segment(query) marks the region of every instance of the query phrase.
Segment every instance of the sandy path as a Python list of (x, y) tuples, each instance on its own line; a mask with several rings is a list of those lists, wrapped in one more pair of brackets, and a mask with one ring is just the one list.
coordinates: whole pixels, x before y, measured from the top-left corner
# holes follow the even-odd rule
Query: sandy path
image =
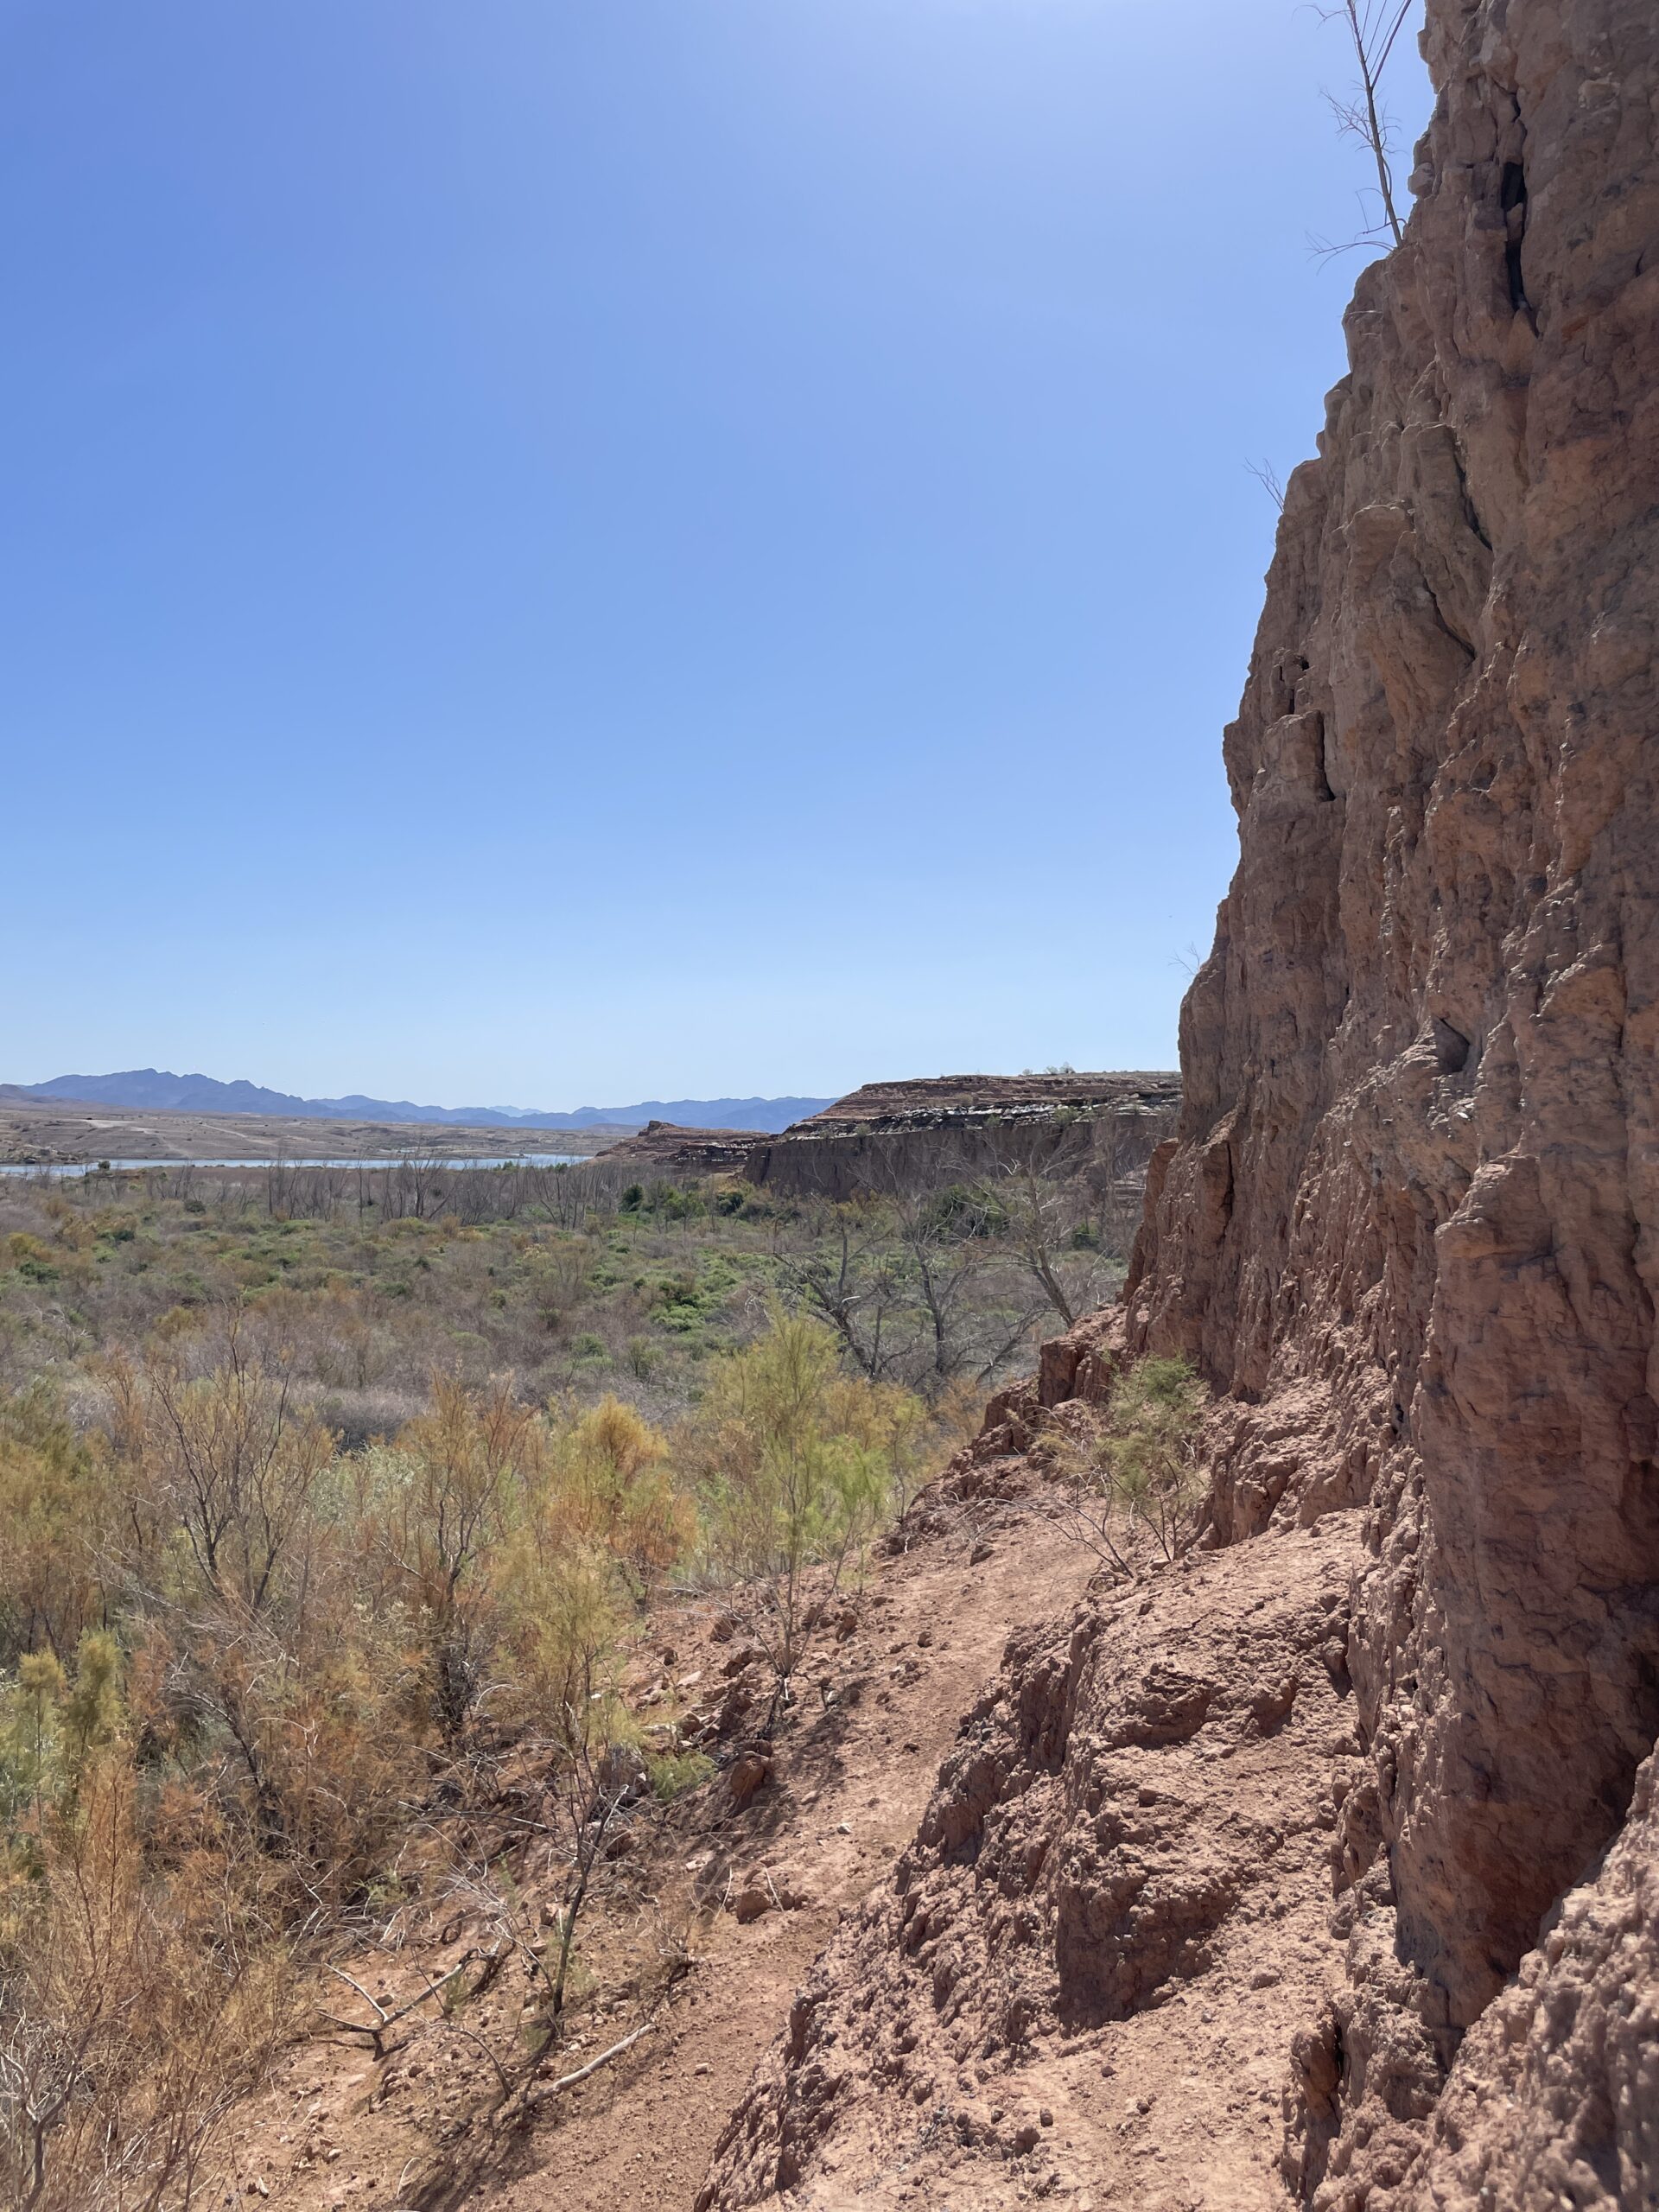
[[(961, 1717), (996, 1667), (1011, 1630), (1065, 1612), (1084, 1586), (1092, 1562), (1029, 1510), (983, 1504), (944, 1508), (925, 1542), (873, 1569), (854, 1634), (824, 1640), (805, 1669), (796, 1724), (779, 1738), (774, 1777), (743, 1811), (717, 1816), (719, 1785), (682, 1802), (655, 1839), (658, 1876), (667, 1880), (693, 1866), (733, 1897), (758, 1880), (795, 1904), (741, 1924), (729, 1908), (706, 1916), (695, 1944), (696, 1963), (651, 2033), (633, 2050), (563, 2098), (511, 2142), (486, 2141), (474, 2116), (488, 2074), (478, 2053), (450, 2029), (424, 2018), (410, 2021), (382, 2065), (362, 2046), (321, 2041), (296, 2052), (275, 2088), (240, 2117), (231, 2140), (229, 2202), (296, 2212), (391, 2212), (418, 2201), (487, 2205), (495, 2212), (688, 2212), (721, 2127), (786, 2018), (796, 1989), (842, 1920), (886, 1874), (913, 1832)], [(690, 1613), (658, 1624), (677, 1652), (671, 1672), (681, 1683), (716, 1674), (722, 1655)], [(397, 1993), (458, 1955), (455, 1945), (356, 1964), (362, 1979)], [(455, 2158), (454, 2181), (431, 2188), (433, 2148), (442, 2143)], [(569, 2060), (574, 2066), (604, 2046), (607, 2031), (596, 2021)], [(474, 2024), (487, 2034), (495, 2018), (487, 2005)]]

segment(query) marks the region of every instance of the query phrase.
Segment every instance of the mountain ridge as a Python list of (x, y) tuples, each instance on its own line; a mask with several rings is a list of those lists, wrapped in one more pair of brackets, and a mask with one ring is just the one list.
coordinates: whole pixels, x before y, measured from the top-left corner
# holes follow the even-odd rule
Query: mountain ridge
[(272, 1115), (309, 1119), (355, 1118), (406, 1123), (577, 1129), (599, 1125), (633, 1128), (657, 1119), (705, 1128), (740, 1128), (774, 1133), (836, 1103), (825, 1097), (732, 1098), (641, 1102), (624, 1108), (585, 1106), (567, 1111), (494, 1107), (445, 1108), (377, 1099), (359, 1094), (325, 1099), (303, 1098), (239, 1079), (227, 1082), (197, 1072), (181, 1075), (153, 1068), (123, 1071), (99, 1076), (68, 1074), (36, 1084), (0, 1084), (0, 1097), (46, 1103), (69, 1102), (161, 1111)]

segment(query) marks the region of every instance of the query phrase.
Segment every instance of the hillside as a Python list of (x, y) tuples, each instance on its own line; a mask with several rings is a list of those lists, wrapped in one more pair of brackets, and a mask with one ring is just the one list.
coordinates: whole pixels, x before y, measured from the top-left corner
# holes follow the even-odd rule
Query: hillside
[(160, 1110), (20, 1100), (0, 1096), (0, 1164), (64, 1166), (115, 1160), (161, 1163), (224, 1160), (275, 1160), (314, 1157), (343, 1160), (392, 1160), (412, 1154), (432, 1159), (511, 1159), (530, 1152), (588, 1156), (618, 1141), (621, 1131), (603, 1123), (552, 1133), (500, 1125), (432, 1124), (239, 1113)]
[[(1317, 454), (1290, 478), (1240, 713), (1224, 737), (1239, 861), (1181, 1015), (1180, 1072), (950, 1077), (870, 1085), (779, 1132), (665, 1107), (600, 1162), (543, 1168), (6, 1179), (0, 1215), (0, 2200), (55, 2212), (1655, 2212), (1659, 2196), (1659, 26), (1652, 0), (1427, 0), (1424, 48), (1437, 92), (1403, 242), (1360, 276)], [(110, 1130), (173, 1111), (13, 1098), (6, 1110)], [(1071, 946), (1081, 990), (1109, 949)]]
[(735, 1171), (782, 1198), (849, 1198), (922, 1193), (953, 1185), (1016, 1180), (1028, 1171), (1045, 1179), (1110, 1192), (1114, 1213), (1138, 1212), (1147, 1161), (1171, 1126), (1179, 1099), (1179, 1078), (1167, 1075), (1069, 1072), (1061, 1076), (973, 1075), (899, 1080), (866, 1085), (780, 1132), (686, 1127), (659, 1121), (608, 1148), (606, 1158), (664, 1175), (693, 1176)]
[[(1185, 1354), (1211, 1384), (1209, 1549), (1128, 1607), (1103, 1596), (1020, 1650), (966, 1722), (914, 1841), (811, 1977), (725, 2139), (701, 2204), (1002, 2204), (1014, 2182), (1033, 2195), (1169, 2209), (1304, 2202), (1330, 2212), (1649, 2206), (1659, 2194), (1653, 1750), (1659, 1723), (1659, 1495), (1653, 1482), (1659, 1239), (1656, 677), (1659, 420), (1659, 22), (1646, 0), (1430, 0), (1426, 48), (1439, 92), (1404, 245), (1362, 276), (1347, 324), (1351, 372), (1331, 396), (1319, 455), (1292, 477), (1243, 709), (1225, 742), (1242, 851), (1215, 944), (1184, 1007), (1179, 1128), (1154, 1160), (1147, 1216), (1113, 1341), (1118, 1359)], [(1052, 1371), (1057, 1410), (1114, 1387), (1077, 1363)], [(1040, 2098), (1071, 2140), (1061, 2158), (1042, 2122), (1007, 2126)]]
[[(237, 2115), (232, 2161), (245, 2197), (281, 2212), (327, 2212), (339, 2204), (489, 2207), (505, 2212), (688, 2212), (731, 2103), (789, 2012), (793, 1991), (814, 1957), (904, 1849), (962, 1707), (972, 1700), (1008, 1637), (1082, 1585), (1088, 1556), (1029, 1511), (1018, 1484), (957, 1486), (948, 1479), (928, 1495), (911, 1541), (879, 1561), (802, 1671), (803, 1717), (766, 1751), (758, 1786), (722, 1779), (666, 1808), (642, 1811), (594, 1954), (604, 1958), (628, 1942), (644, 1895), (694, 1903), (693, 1963), (674, 2001), (641, 2043), (564, 2096), (549, 2096), (522, 2126), (499, 2132), (486, 2124), (494, 2084), (474, 2024), (423, 2005), (402, 2025), (385, 2063), (340, 2038), (294, 2052), (265, 2098)], [(649, 1713), (692, 1703), (728, 1775), (746, 1775), (760, 1660), (706, 1605), (663, 1608), (632, 1673), (632, 1692)], [(350, 1971), (399, 2002), (453, 1965), (471, 1930), (462, 1926), (350, 1960)], [(571, 2068), (604, 2050), (613, 2033), (601, 2019), (585, 2025)], [(552, 1910), (557, 1883), (535, 1884), (530, 1907)]]
[(652, 1120), (645, 1128), (609, 1146), (603, 1155), (610, 1164), (629, 1166), (655, 1175), (685, 1177), (741, 1170), (753, 1147), (766, 1139), (762, 1131), (687, 1127)]

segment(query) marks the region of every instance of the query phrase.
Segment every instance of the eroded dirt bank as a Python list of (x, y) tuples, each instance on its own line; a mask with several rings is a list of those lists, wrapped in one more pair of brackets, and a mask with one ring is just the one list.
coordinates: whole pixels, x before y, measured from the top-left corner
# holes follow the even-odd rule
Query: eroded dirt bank
[(797, 1996), (787, 2029), (722, 2144), (705, 2203), (759, 2202), (780, 2190), (807, 2206), (1009, 2203), (1033, 2196), (1082, 2205), (1242, 2208), (1280, 2204), (1281, 2084), (1289, 2039), (1341, 1962), (1330, 1910), (1336, 1809), (1327, 1778), (1358, 1751), (1346, 1662), (1349, 1589), (1359, 1554), (1357, 1516), (1332, 1516), (1291, 1541), (1189, 1557), (1018, 1639), (1004, 1674), (967, 1714), (915, 1841)]
[[(728, 2212), (785, 2189), (810, 2201), (970, 2203), (1024, 2190), (1152, 2208), (1299, 2201), (1338, 2209), (1650, 2205), (1659, 2194), (1651, 1788), (1637, 1781), (1659, 1730), (1658, 1141), (1655, 1123), (1659, 1025), (1659, 22), (1649, 0), (1430, 0), (1426, 45), (1439, 93), (1405, 245), (1363, 276), (1347, 322), (1352, 372), (1332, 393), (1319, 455), (1293, 477), (1243, 710), (1226, 738), (1242, 861), (1183, 1016), (1180, 1132), (1157, 1159), (1124, 1318), (1129, 1352), (1185, 1351), (1216, 1389), (1214, 1555), (1154, 1590), (1146, 1616), (1094, 1614), (1015, 1661), (955, 1758), (893, 1885), (823, 1962), (726, 2136), (703, 2202)], [(1344, 1595), (1344, 1675), (1310, 1662), (1329, 1579)], [(1284, 2101), (1270, 2131), (1243, 2126), (1255, 2066)], [(1258, 1700), (1294, 1673), (1298, 1688), (1275, 1734)], [(1258, 1910), (1270, 1873), (1281, 1890), (1283, 1944)]]

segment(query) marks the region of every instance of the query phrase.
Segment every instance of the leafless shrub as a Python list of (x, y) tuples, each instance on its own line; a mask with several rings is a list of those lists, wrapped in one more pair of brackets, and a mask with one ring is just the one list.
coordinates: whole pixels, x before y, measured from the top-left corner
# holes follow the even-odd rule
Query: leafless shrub
[(1247, 470), (1261, 485), (1280, 512), (1283, 512), (1286, 496), (1285, 487), (1270, 461), (1264, 460), (1260, 463), (1248, 462), (1244, 464)]
[(1395, 198), (1392, 162), (1396, 148), (1394, 124), (1382, 103), (1382, 79), (1415, 0), (1336, 0), (1336, 4), (1318, 7), (1322, 22), (1341, 22), (1348, 33), (1358, 72), (1358, 82), (1348, 94), (1325, 93), (1340, 133), (1357, 138), (1370, 152), (1375, 166), (1380, 213), (1351, 239), (1337, 244), (1311, 238), (1311, 247), (1322, 259), (1361, 247), (1401, 243), (1403, 232)]
[(40, 1834), (41, 1876), (7, 1899), (0, 1986), (0, 2194), (22, 2212), (187, 2212), (200, 2196), (209, 2148), (231, 2106), (260, 2078), (287, 2025), (286, 1974), (280, 1948), (237, 1902), (235, 1881), (182, 1872), (164, 1887), (146, 1878), (134, 1821), (137, 1780), (125, 1761), (112, 1758), (85, 1776), (73, 1814), (49, 1818)]

